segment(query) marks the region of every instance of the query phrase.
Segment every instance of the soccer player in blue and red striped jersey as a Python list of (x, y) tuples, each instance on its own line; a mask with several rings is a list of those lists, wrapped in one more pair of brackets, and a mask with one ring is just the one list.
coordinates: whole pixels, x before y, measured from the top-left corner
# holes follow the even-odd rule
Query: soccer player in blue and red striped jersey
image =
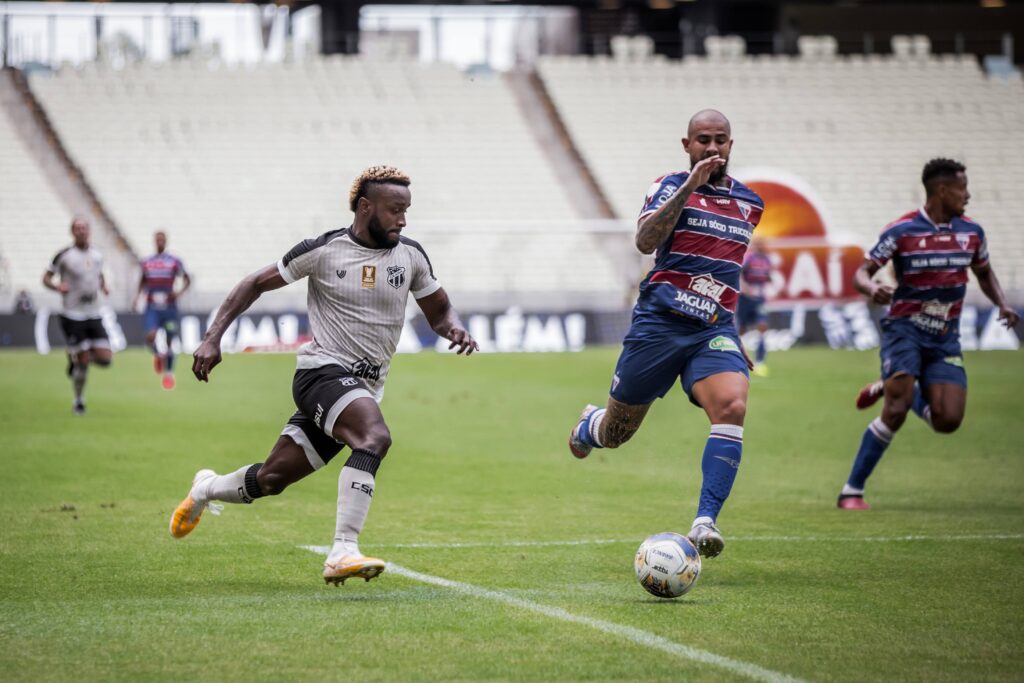
[[(905, 215), (886, 228), (853, 279), (857, 289), (877, 304), (889, 304), (889, 312), (882, 321), (881, 364), (882, 390), (874, 395), (884, 395), (882, 415), (871, 422), (864, 434), (849, 477), (838, 499), (838, 508), (863, 510), (869, 508), (863, 497), (866, 482), (911, 409), (938, 433), (950, 433), (959, 428), (965, 413), (967, 384), (959, 338), (959, 319), (968, 280), (968, 269), (973, 270), (983, 292), (999, 309), (998, 317), (1010, 328), (1020, 321), (1017, 312), (1009, 305), (989, 260), (986, 238), (981, 226), (963, 214), (970, 197), (965, 166), (951, 159), (937, 158), (926, 163), (921, 177), (927, 193), (924, 207)], [(876, 272), (892, 260), (897, 283), (896, 289), (872, 281)]]
[(585, 458), (593, 448), (618, 448), (636, 432), (654, 400), (664, 396), (678, 379), (692, 402), (704, 410), (712, 424), (702, 459), (703, 480), (696, 517), (688, 535), (703, 556), (714, 557), (722, 551), (725, 542), (716, 526), (716, 518), (730, 492), (740, 463), (751, 362), (744, 353), (733, 318), (738, 297), (743, 257), (764, 208), (759, 196), (726, 173), (732, 145), (730, 122), (716, 110), (703, 110), (692, 117), (682, 144), (691, 161), (690, 171), (673, 172), (657, 179), (649, 190), (637, 224), (636, 246), (645, 255), (656, 250), (655, 266), (643, 281), (612, 381), (605, 409), (588, 404), (570, 435), (570, 449), (577, 458)]
[(768, 372), (767, 367), (764, 363), (766, 355), (765, 335), (768, 329), (767, 307), (767, 287), (772, 278), (772, 262), (764, 247), (762, 239), (754, 238), (742, 265), (741, 278), (741, 286), (736, 315), (736, 321), (741, 337), (753, 326), (758, 332), (757, 345), (755, 355), (753, 373), (759, 376), (767, 376)]
[[(177, 300), (190, 287), (191, 279), (181, 260), (166, 251), (167, 236), (162, 230), (154, 234), (156, 253), (141, 261), (141, 276), (136, 300), (144, 294), (146, 302), (144, 317), (144, 326), (147, 344), (154, 355), (154, 369), (157, 374), (162, 374), (162, 386), (169, 391), (175, 387), (173, 371), (174, 355), (172, 344), (178, 333), (179, 319)], [(157, 331), (161, 329), (165, 331), (166, 353), (161, 353), (156, 344)], [(175, 291), (176, 279), (182, 277), (182, 289)]]

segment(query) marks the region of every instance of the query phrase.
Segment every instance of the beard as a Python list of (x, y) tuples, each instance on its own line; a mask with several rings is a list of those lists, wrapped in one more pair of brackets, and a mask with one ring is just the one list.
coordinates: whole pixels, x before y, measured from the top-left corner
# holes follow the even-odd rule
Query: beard
[(390, 235), (384, 227), (375, 213), (370, 219), (367, 228), (370, 235), (379, 246), (386, 247), (395, 247), (399, 242), (399, 237), (396, 235)]

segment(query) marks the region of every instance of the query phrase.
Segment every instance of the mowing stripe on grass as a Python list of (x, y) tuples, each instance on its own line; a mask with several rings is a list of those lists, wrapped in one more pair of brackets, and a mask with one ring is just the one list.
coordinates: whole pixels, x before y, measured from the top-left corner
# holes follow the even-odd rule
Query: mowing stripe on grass
[[(1019, 540), (1024, 539), (1024, 533), (993, 533), (989, 534), (947, 535), (914, 535), (882, 537), (832, 536), (798, 536), (776, 535), (752, 536), (729, 536), (726, 541), (753, 542), (868, 542), (881, 543), (923, 541)], [(590, 539), (535, 541), (473, 542), (427, 543), (380, 543), (373, 546), (383, 548), (440, 549), (518, 547), (549, 547), (618, 544), (635, 543), (638, 539)], [(302, 546), (307, 549), (320, 553), (320, 546)]]
[[(450, 589), (466, 595), (498, 602), (555, 619), (588, 627), (595, 630), (630, 641), (635, 644), (736, 673), (755, 680), (773, 683), (802, 683), (802, 680), (749, 663), (733, 659), (671, 641), (656, 634), (635, 628), (571, 613), (561, 608), (549, 606), (516, 597), (510, 594), (415, 571), (389, 562), (387, 568), (389, 572), (417, 581)], [(325, 556), (329, 551), (329, 546), (299, 546)]]

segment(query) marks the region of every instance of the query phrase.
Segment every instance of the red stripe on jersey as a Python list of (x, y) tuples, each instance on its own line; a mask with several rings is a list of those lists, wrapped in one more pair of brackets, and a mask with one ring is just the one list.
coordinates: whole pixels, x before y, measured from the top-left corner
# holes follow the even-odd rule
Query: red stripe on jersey
[[(941, 315), (935, 315), (939, 312), (935, 310), (929, 311), (922, 311), (927, 307), (932, 307), (937, 305), (933, 302), (922, 301), (916, 300), (899, 300), (892, 303), (889, 310), (889, 317), (893, 318), (906, 317), (923, 312), (934, 317), (940, 317), (946, 320), (951, 320), (959, 317), (963, 304), (961, 300), (950, 305), (948, 310), (943, 311)], [(940, 308), (944, 304), (937, 304)]]
[(904, 273), (902, 277), (902, 285), (916, 288), (947, 287), (956, 286), (966, 284), (968, 280), (966, 269), (959, 269), (950, 271), (929, 271), (927, 270), (918, 272)]
[[(736, 304), (738, 299), (738, 292), (727, 285), (713, 278), (707, 274), (693, 276), (672, 271), (657, 271), (651, 275), (649, 283), (668, 283), (679, 289), (693, 292), (703, 297), (712, 299), (731, 312), (735, 311)], [(709, 295), (703, 285), (709, 283), (716, 289), (720, 289), (718, 296)]]
[(670, 252), (677, 254), (684, 254), (729, 261), (741, 266), (744, 254), (747, 248), (747, 244), (727, 239), (695, 232), (685, 230), (675, 232)]
[[(708, 212), (721, 217), (748, 223), (753, 227), (760, 221), (762, 208), (753, 204), (731, 198), (712, 195), (705, 195), (695, 192), (687, 199), (686, 207), (697, 209), (704, 212)], [(741, 206), (740, 201), (745, 210)]]

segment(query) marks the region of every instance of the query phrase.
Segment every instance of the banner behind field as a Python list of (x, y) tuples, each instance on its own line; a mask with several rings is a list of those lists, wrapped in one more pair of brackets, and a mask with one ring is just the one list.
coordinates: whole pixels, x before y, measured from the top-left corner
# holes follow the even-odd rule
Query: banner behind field
[[(630, 312), (580, 312), (562, 313), (528, 312), (513, 308), (501, 313), (462, 315), (484, 352), (571, 352), (595, 345), (619, 345), (628, 327)], [(799, 305), (769, 313), (768, 350), (778, 351), (805, 344), (827, 344), (833, 348), (871, 349), (880, 345), (877, 319), (881, 311), (859, 302), (843, 304), (827, 304), (813, 309)], [(261, 351), (290, 352), (309, 339), (308, 318), (304, 312), (244, 314), (223, 337), (224, 352)], [(0, 348), (36, 348), (41, 354), (65, 346), (56, 315), (42, 309), (35, 314), (0, 314)], [(961, 319), (961, 337), (964, 350), (1018, 349), (1024, 325), (1009, 331), (998, 322), (995, 308), (964, 307)], [(114, 350), (145, 344), (141, 314), (115, 315), (111, 310), (103, 319)], [(444, 349), (447, 343), (437, 338), (418, 311), (407, 318), (398, 351), (412, 353), (431, 348)], [(181, 319), (179, 347), (182, 352), (191, 353), (198, 344), (213, 315), (184, 314)]]

